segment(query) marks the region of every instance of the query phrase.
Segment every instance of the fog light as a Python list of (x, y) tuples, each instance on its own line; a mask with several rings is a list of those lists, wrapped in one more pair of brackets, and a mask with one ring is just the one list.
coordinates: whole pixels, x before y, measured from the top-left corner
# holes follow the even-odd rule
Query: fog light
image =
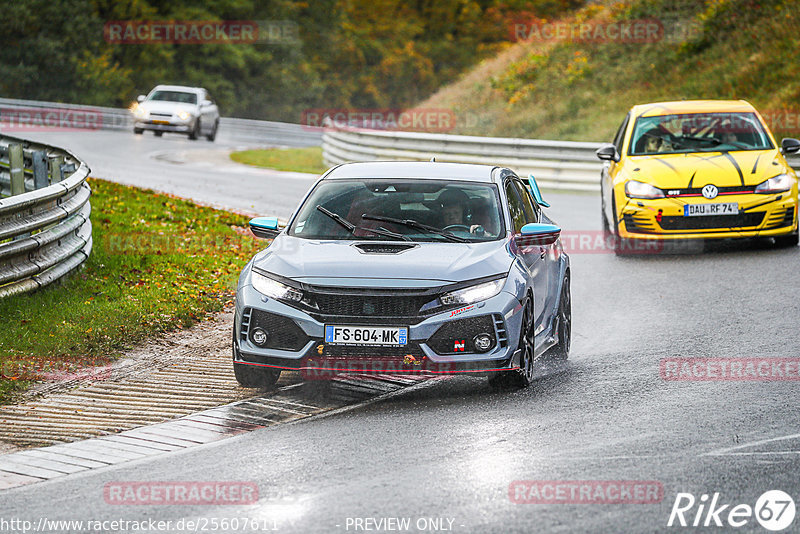
[(262, 346), (266, 344), (268, 336), (266, 331), (261, 328), (255, 328), (252, 332), (251, 337), (254, 343), (259, 346)]
[(474, 339), (474, 345), (477, 350), (481, 352), (486, 352), (491, 347), (492, 343), (492, 338), (489, 334), (484, 333), (477, 335)]

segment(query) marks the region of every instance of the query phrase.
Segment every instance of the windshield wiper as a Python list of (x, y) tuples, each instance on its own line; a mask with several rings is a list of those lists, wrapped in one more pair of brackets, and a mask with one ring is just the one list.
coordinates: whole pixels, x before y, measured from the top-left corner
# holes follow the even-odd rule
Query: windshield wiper
[(386, 230), (376, 229), (359, 226), (354, 225), (339, 215), (326, 209), (322, 205), (317, 205), (316, 209), (335, 221), (348, 230), (351, 234), (355, 234), (355, 231), (362, 230), (374, 233), (374, 234), (402, 240), (411, 241), (409, 237), (404, 235)]
[(399, 224), (413, 228), (419, 229), (439, 235), (450, 241), (457, 242), (466, 242), (466, 239), (462, 238), (442, 229), (424, 224), (412, 219), (401, 219), (377, 215), (367, 214), (363, 214), (362, 219), (379, 221)]

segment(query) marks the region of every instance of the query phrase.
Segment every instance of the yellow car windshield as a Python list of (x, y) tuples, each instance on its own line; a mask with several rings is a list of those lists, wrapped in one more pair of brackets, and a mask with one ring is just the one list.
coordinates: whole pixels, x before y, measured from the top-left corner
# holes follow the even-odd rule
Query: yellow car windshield
[(636, 120), (628, 155), (646, 155), (672, 153), (735, 151), (744, 150), (763, 150), (772, 149), (773, 145), (763, 126), (754, 113), (740, 112), (729, 112), (725, 113), (702, 113), (680, 114), (640, 117)]

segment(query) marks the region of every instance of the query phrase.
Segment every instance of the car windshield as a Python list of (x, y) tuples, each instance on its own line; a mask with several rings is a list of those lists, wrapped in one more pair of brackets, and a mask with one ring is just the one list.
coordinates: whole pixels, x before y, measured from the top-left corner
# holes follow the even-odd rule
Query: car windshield
[(494, 185), (446, 180), (380, 179), (328, 180), (318, 184), (303, 205), (288, 230), (289, 235), (311, 239), (349, 240), (354, 239), (383, 240), (468, 242), (496, 240), (503, 234), (504, 228), (501, 221), (497, 189)]
[(639, 117), (636, 122), (628, 155), (646, 155), (671, 153), (737, 151), (748, 150), (764, 150), (773, 148), (773, 144), (755, 113), (735, 112), (726, 113), (700, 113)]
[(162, 101), (175, 102), (189, 104), (197, 104), (197, 95), (194, 93), (178, 91), (159, 90), (151, 94), (148, 100), (152, 101)]

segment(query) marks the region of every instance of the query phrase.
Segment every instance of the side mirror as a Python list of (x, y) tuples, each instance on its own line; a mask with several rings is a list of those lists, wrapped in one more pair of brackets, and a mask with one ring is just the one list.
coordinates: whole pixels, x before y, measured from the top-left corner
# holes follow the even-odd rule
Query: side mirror
[(255, 236), (260, 238), (269, 239), (274, 238), (281, 233), (277, 217), (258, 217), (251, 219), (249, 223), (250, 229)]
[(553, 244), (560, 236), (561, 231), (560, 227), (552, 224), (540, 223), (530, 223), (523, 226), (520, 235), (516, 236), (517, 246), (530, 246), (537, 245), (544, 246)]
[(600, 160), (609, 161), (620, 162), (620, 156), (617, 150), (615, 145), (611, 144), (605, 144), (595, 151), (596, 155)]
[(139, 103), (143, 102), (146, 98), (146, 96), (144, 95), (139, 95), (137, 98), (137, 102)]
[(544, 207), (550, 207), (550, 204), (544, 201), (541, 193), (533, 174), (529, 174), (528, 181), (530, 191), (536, 201), (540, 205)]
[(200, 107), (207, 107), (212, 105), (212, 102), (209, 100), (202, 100), (200, 105), (202, 106)]
[(797, 153), (800, 149), (800, 140), (792, 138), (783, 138), (781, 144), (781, 152), (784, 154), (792, 154)]

